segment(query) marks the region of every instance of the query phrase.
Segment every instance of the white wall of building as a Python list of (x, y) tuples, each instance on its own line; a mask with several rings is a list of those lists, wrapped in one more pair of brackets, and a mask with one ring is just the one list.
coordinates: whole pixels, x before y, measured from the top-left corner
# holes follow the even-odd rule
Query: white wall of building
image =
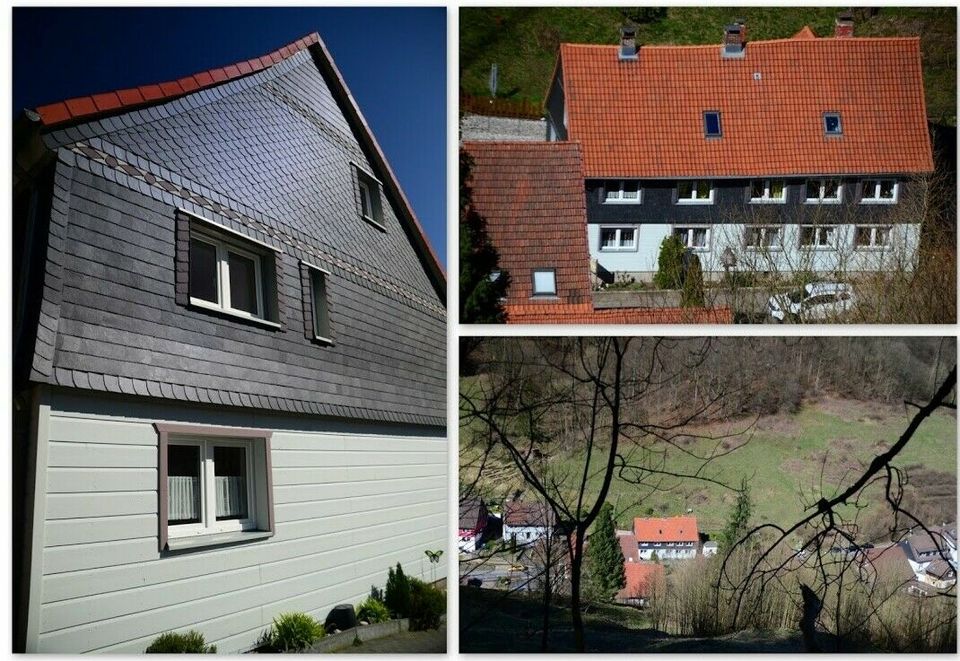
[[(335, 604), (360, 602), (374, 585), (385, 586), (388, 567), (401, 562), (407, 574), (430, 580), (444, 578), (447, 563), (431, 564), (424, 551), (447, 548), (447, 443), (442, 430), (223, 412), (161, 404), (141, 404), (69, 395), (52, 400), (48, 427), (38, 434), (45, 447), (45, 493), (39, 496), (43, 526), (35, 539), (42, 547), (41, 588), (27, 643), (29, 651), (75, 653), (92, 652), (141, 653), (158, 633), (195, 628), (224, 653), (248, 650), (277, 614), (302, 610), (322, 621)], [(162, 421), (270, 429), (276, 535), (270, 539), (178, 553), (158, 552), (158, 439), (152, 423)]]

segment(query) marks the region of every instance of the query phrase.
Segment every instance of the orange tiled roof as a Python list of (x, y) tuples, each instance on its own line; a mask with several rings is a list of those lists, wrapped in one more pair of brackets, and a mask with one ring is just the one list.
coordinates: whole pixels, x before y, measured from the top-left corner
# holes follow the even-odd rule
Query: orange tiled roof
[(267, 68), (319, 42), (319, 35), (315, 32), (266, 55), (226, 66), (196, 73), (176, 80), (74, 98), (37, 107), (35, 111), (44, 127), (79, 120), (89, 121), (100, 115), (107, 115), (130, 110), (143, 106), (165, 102), (190, 93), (227, 82)]
[(683, 324), (732, 323), (732, 311), (728, 308), (609, 308), (595, 309), (591, 303), (527, 304), (506, 304), (507, 323), (514, 324)]
[(698, 542), (699, 538), (696, 517), (678, 516), (665, 518), (634, 518), (634, 535), (638, 542)]
[[(563, 44), (559, 53), (568, 113), (568, 138), (582, 143), (585, 177), (687, 177), (930, 172), (933, 168), (924, 97), (919, 38), (813, 38), (801, 31), (797, 38), (747, 43), (744, 58), (721, 59), (720, 45), (686, 46), (642, 46), (637, 61), (618, 61), (618, 46)], [(720, 110), (723, 138), (705, 139), (702, 113), (707, 110)], [(843, 136), (824, 136), (822, 113), (840, 111)]]
[(572, 142), (465, 142), (463, 147), (474, 159), (471, 181), (473, 208), (486, 219), (489, 236), (500, 255), (499, 266), (512, 276), (507, 301), (512, 303), (528, 302), (532, 294), (532, 270), (539, 268), (555, 268), (556, 302), (588, 298), (590, 291), (585, 202), (580, 145)]
[(617, 597), (622, 600), (641, 597), (646, 598), (650, 597), (656, 583), (663, 575), (663, 566), (657, 563), (640, 561), (638, 562), (626, 562), (624, 566), (626, 581), (625, 587), (618, 592)]

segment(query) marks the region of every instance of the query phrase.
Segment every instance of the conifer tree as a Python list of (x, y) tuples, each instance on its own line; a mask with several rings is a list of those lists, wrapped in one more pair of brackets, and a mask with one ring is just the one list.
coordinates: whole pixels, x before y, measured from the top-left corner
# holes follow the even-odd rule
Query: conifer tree
[(588, 576), (588, 591), (591, 597), (599, 601), (612, 601), (618, 591), (625, 587), (626, 583), (624, 560), (617, 537), (613, 517), (613, 506), (605, 502), (598, 515), (590, 543), (585, 554), (585, 563)]

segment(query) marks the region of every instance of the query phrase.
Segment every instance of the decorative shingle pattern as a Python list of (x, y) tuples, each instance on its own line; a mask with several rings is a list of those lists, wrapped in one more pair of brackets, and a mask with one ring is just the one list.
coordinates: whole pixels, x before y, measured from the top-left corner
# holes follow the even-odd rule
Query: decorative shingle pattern
[[(924, 100), (919, 38), (809, 38), (801, 32), (800, 38), (747, 43), (744, 58), (722, 59), (719, 46), (641, 46), (637, 61), (619, 61), (616, 46), (562, 44), (560, 53), (570, 140), (582, 142), (585, 177), (719, 177), (820, 174), (917, 173), (933, 171), (932, 153)], [(723, 138), (704, 137), (703, 111), (720, 111)], [(823, 112), (841, 112), (842, 136), (824, 136)]]
[(589, 298), (590, 290), (585, 205), (580, 145), (568, 142), (465, 142), (463, 146), (474, 159), (471, 181), (473, 206), (486, 220), (489, 237), (500, 254), (500, 268), (510, 272), (511, 281), (507, 302), (514, 304), (528, 303), (533, 293), (532, 272), (537, 269), (555, 269), (556, 293), (555, 303), (579, 301)]
[(505, 306), (507, 314), (507, 323), (514, 324), (708, 324), (712, 323), (723, 324), (733, 323), (732, 313), (729, 308), (612, 308), (594, 309), (592, 303), (563, 303), (554, 305), (546, 304), (509, 304)]

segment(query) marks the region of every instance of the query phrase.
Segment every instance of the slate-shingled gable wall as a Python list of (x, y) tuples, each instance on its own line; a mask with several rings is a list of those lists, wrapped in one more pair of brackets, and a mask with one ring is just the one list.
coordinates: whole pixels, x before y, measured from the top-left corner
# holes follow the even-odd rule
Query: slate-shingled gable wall
[[(444, 424), (445, 356), (445, 311), (390, 203), (383, 204), (385, 233), (360, 220), (355, 211), (349, 164), (351, 159), (374, 171), (308, 52), (302, 52), (263, 72), (153, 108), (48, 134), (47, 145), (62, 145), (54, 204), (66, 222), (62, 294), (55, 273), (48, 276), (46, 315), (56, 321), (56, 350), (46, 368), (47, 352), (38, 352), (32, 378), (61, 385), (174, 399), (377, 420), (436, 425)], [(281, 331), (176, 304), (175, 291), (174, 227), (178, 206), (283, 249), (278, 258)], [(301, 259), (329, 268), (328, 293), (337, 341), (334, 347), (320, 347), (305, 339), (299, 263)]]

